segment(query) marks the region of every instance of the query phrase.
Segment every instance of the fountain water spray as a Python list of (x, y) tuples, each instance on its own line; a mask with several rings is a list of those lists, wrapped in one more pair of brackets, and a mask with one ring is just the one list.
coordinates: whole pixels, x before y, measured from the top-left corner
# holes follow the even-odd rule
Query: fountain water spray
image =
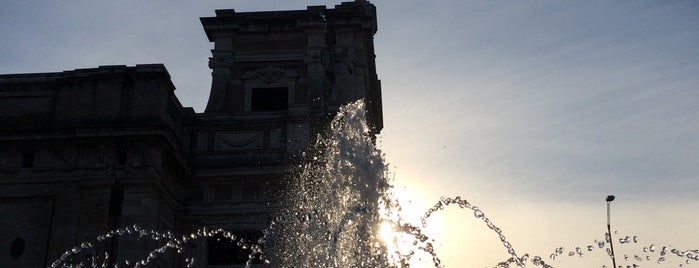
[[(327, 135), (318, 138), (315, 146), (305, 154), (305, 160), (288, 180), (287, 191), (281, 198), (282, 208), (263, 232), (263, 236), (257, 241), (246, 240), (229, 231), (204, 227), (189, 234), (177, 235), (171, 233), (148, 230), (135, 225), (113, 230), (97, 237), (97, 243), (130, 235), (159, 242), (159, 246), (149, 252), (145, 252), (143, 259), (114, 263), (113, 267), (141, 267), (149, 265), (160, 255), (172, 251), (181, 255), (186, 268), (198, 265), (193, 257), (187, 257), (190, 242), (201, 238), (219, 237), (233, 241), (240, 247), (249, 251), (247, 267), (255, 260), (271, 267), (410, 267), (411, 258), (420, 252), (430, 255), (434, 267), (443, 267), (432, 240), (416, 225), (405, 222), (400, 215), (401, 207), (393, 197), (387, 169), (382, 154), (374, 145), (364, 118), (364, 104), (359, 101), (341, 108), (331, 125)], [(495, 266), (499, 268), (511, 267), (525, 267), (529, 264), (546, 268), (552, 267), (539, 256), (519, 255), (500, 229), (485, 214), (481, 209), (457, 195), (453, 198), (443, 197), (421, 217), (422, 226), (427, 226), (429, 217), (451, 205), (456, 205), (481, 221), (496, 234), (510, 257)], [(60, 256), (50, 267), (109, 267), (111, 255), (97, 252), (93, 242), (85, 241), (79, 246), (73, 247)], [(668, 257), (673, 255), (685, 261), (680, 266), (699, 261), (699, 250), (683, 250), (651, 244), (643, 248), (643, 252), (632, 256), (624, 255), (624, 261), (633, 262), (629, 267), (640, 267), (636, 263), (666, 264)], [(610, 195), (607, 199), (608, 209), (607, 233), (604, 238), (584, 247), (574, 246), (566, 255), (583, 257), (585, 248), (589, 254), (597, 248), (603, 251), (606, 246), (616, 268), (616, 262), (612, 247), (609, 206), (614, 197)], [(638, 236), (619, 238), (620, 246), (630, 246), (638, 243)], [(563, 247), (557, 247), (550, 256), (551, 262), (567, 252)], [(381, 232), (393, 233), (390, 239), (382, 239)], [(79, 254), (90, 255), (90, 260), (82, 260)], [(654, 253), (659, 256), (651, 258)]]

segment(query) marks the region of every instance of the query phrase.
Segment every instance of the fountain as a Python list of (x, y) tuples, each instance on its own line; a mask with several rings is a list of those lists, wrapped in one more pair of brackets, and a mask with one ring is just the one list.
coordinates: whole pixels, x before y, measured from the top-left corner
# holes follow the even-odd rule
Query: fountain
[[(234, 241), (240, 247), (249, 251), (247, 266), (257, 262), (272, 267), (410, 267), (412, 258), (419, 254), (427, 254), (430, 258), (430, 266), (443, 267), (430, 238), (417, 226), (402, 219), (400, 204), (393, 198), (391, 185), (382, 153), (374, 145), (364, 118), (364, 103), (360, 101), (342, 107), (330, 126), (330, 131), (326, 137), (318, 137), (317, 142), (304, 156), (307, 161), (297, 166), (283, 196), (282, 208), (257, 241), (250, 241), (226, 230), (203, 228), (189, 234), (179, 235), (144, 229), (134, 225), (113, 230), (97, 237), (95, 242), (87, 241), (66, 251), (49, 267), (143, 267), (149, 265), (158, 256), (172, 250), (182, 255), (185, 267), (195, 267), (198, 260), (187, 256), (188, 243), (193, 240), (214, 237)], [(470, 213), (495, 234), (510, 257), (496, 264), (497, 268), (534, 266), (553, 267), (548, 263), (565, 257), (581, 257), (598, 252), (612, 256), (610, 234), (606, 233), (603, 237), (583, 246), (573, 246), (567, 250), (563, 247), (556, 247), (547, 259), (527, 254), (519, 255), (502, 230), (489, 219), (482, 210), (465, 199), (458, 196), (442, 198), (422, 216), (421, 226), (426, 227), (431, 216), (451, 206), (456, 206)], [(699, 262), (699, 250), (683, 250), (648, 243), (637, 254), (617, 256), (624, 264), (617, 267), (639, 267), (666, 265), (669, 258), (674, 257), (683, 261), (678, 267)], [(94, 243), (103, 242), (118, 236), (135, 236), (161, 242), (161, 246), (145, 254), (142, 259), (112, 264), (108, 253), (98, 254), (95, 250)], [(616, 234), (620, 246), (640, 246), (638, 237)]]

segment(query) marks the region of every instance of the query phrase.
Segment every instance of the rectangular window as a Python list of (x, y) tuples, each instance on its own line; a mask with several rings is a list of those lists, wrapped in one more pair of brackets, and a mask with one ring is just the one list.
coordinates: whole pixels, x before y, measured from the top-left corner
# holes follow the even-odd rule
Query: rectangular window
[(122, 185), (118, 182), (114, 182), (112, 186), (110, 194), (109, 213), (110, 216), (118, 217), (121, 216), (122, 212), (124, 197), (124, 189)]
[(283, 111), (288, 109), (288, 89), (284, 87), (277, 87), (273, 88), (253, 88), (251, 92), (251, 111), (255, 112), (264, 111)]
[(124, 166), (126, 163), (127, 153), (124, 151), (120, 151), (118, 155), (118, 165), (120, 166)]
[(34, 165), (34, 159), (35, 153), (33, 152), (25, 152), (23, 153), (22, 162), (22, 168), (32, 168)]

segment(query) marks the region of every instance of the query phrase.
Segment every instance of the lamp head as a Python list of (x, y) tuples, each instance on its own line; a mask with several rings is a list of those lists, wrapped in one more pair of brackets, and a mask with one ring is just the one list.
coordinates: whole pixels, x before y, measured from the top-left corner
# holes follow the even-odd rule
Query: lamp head
[(609, 195), (606, 197), (606, 201), (609, 202), (613, 201), (615, 198), (615, 196), (613, 195)]

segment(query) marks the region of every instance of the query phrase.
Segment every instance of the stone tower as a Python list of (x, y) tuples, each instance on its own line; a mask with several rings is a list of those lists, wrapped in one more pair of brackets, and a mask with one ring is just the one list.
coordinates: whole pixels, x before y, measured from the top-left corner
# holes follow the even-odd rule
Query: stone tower
[[(318, 134), (322, 134), (341, 105), (361, 99), (365, 101), (371, 133), (378, 134), (382, 127), (380, 82), (376, 74), (373, 37), (377, 29), (375, 6), (366, 1), (357, 0), (328, 8), (314, 5), (298, 11), (245, 12), (217, 9), (215, 17), (200, 18), (207, 36), (214, 46), (209, 63), (212, 73), (209, 101), (203, 114), (182, 106), (173, 93), (175, 88), (165, 67), (158, 64), (128, 66), (106, 66), (53, 73), (0, 75), (0, 214), (12, 216), (0, 217), (0, 255), (0, 266), (48, 266), (66, 250), (109, 230), (135, 224), (149, 229), (187, 233), (202, 227), (223, 228), (250, 238), (257, 237), (278, 207), (276, 196), (290, 168)], [(201, 266), (236, 267), (244, 262), (248, 253), (230, 254), (234, 245), (217, 239), (198, 240), (188, 249)], [(158, 242), (123, 236), (97, 245), (96, 252), (109, 252), (116, 260), (137, 259), (158, 246)], [(155, 264), (164, 266), (180, 257), (166, 254), (157, 258)]]
[(192, 130), (196, 138), (193, 150), (193, 182), (201, 192), (186, 205), (189, 229), (202, 225), (221, 227), (252, 235), (269, 224), (271, 213), (276, 209), (274, 195), (288, 171), (288, 165), (297, 159), (301, 151), (305, 150), (316, 135), (323, 132), (341, 105), (361, 99), (366, 101), (372, 133), (378, 133), (382, 127), (381, 113), (380, 84), (377, 78), (374, 59), (373, 37), (377, 29), (375, 6), (363, 1), (341, 3), (332, 10), (322, 6), (310, 6), (307, 10), (266, 12), (237, 12), (233, 10), (216, 10), (216, 16), (201, 19), (206, 35), (214, 45), (209, 63), (212, 73), (211, 91), (205, 112), (196, 116), (192, 124)]

